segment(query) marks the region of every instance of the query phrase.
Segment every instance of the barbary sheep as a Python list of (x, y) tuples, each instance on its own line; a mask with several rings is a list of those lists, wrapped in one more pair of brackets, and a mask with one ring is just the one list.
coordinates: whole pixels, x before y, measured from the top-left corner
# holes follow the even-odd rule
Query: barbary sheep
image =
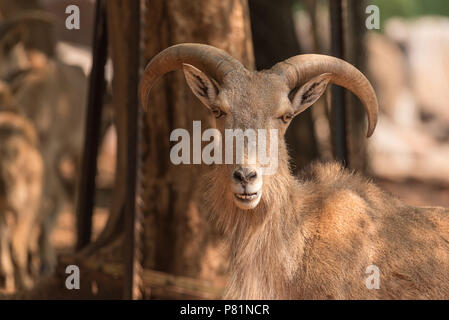
[(46, 272), (51, 272), (56, 263), (56, 257), (50, 241), (50, 236), (56, 222), (56, 218), (66, 202), (73, 202), (75, 193), (76, 175), (79, 168), (83, 142), (84, 124), (86, 112), (87, 78), (80, 67), (68, 65), (37, 50), (28, 50), (25, 45), (27, 33), (25, 27), (21, 23), (25, 19), (36, 19), (33, 14), (30, 18), (25, 14), (19, 19), (11, 19), (0, 24), (0, 61), (0, 78), (8, 83), (12, 91), (19, 110), (30, 119), (35, 126), (40, 142), (39, 147), (44, 160), (45, 172), (43, 199), (41, 208), (40, 221), (42, 231), (39, 246), (41, 253), (42, 269)]
[[(296, 179), (290, 172), (287, 149), (283, 137), (291, 119), (312, 105), (324, 92), (329, 82), (347, 88), (360, 98), (368, 114), (368, 137), (373, 133), (377, 120), (378, 105), (375, 93), (366, 77), (348, 62), (329, 56), (312, 54), (295, 56), (277, 64), (267, 71), (249, 71), (238, 61), (223, 51), (210, 46), (198, 44), (180, 44), (165, 49), (150, 61), (141, 80), (140, 93), (142, 106), (147, 108), (150, 89), (157, 79), (167, 72), (182, 69), (188, 84), (198, 99), (216, 116), (216, 128), (224, 135), (228, 129), (256, 129), (277, 130), (278, 150), (269, 156), (278, 158), (277, 172), (264, 175), (264, 167), (258, 160), (251, 164), (246, 156), (229, 164), (212, 164), (204, 179), (204, 198), (213, 218), (229, 238), (231, 254), (231, 272), (225, 298), (245, 299), (449, 299), (449, 209), (433, 207), (410, 207), (381, 189), (367, 179), (334, 163), (315, 163)], [(370, 286), (367, 282), (372, 274), (367, 274), (366, 270), (378, 270), (378, 286)]]
[(17, 288), (29, 288), (32, 284), (32, 278), (30, 272), (32, 268), (30, 258), (37, 258), (37, 243), (39, 214), (43, 182), (43, 173), (44, 167), (42, 157), (39, 150), (37, 133), (32, 123), (23, 116), (17, 113), (5, 100), (8, 96), (5, 92), (6, 84), (0, 83), (1, 106), (0, 115), (0, 274), (5, 278), (5, 289), (12, 292)]

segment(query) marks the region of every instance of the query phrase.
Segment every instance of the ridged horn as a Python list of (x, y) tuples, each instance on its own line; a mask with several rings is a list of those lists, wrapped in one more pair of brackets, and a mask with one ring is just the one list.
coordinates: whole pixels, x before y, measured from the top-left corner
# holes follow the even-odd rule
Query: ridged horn
[(148, 105), (148, 98), (150, 90), (158, 78), (171, 71), (181, 69), (183, 63), (187, 63), (193, 65), (213, 78), (220, 83), (227, 74), (234, 70), (244, 68), (242, 64), (223, 50), (208, 45), (191, 43), (185, 43), (172, 46), (164, 50), (154, 57), (148, 64), (141, 79), (139, 93), (142, 107), (146, 109)]
[(370, 137), (374, 131), (377, 121), (378, 107), (378, 103), (376, 95), (368, 79), (356, 68), (350, 64), (340, 59), (330, 56), (315, 54), (305, 54), (292, 57), (281, 62), (271, 68), (272, 72), (279, 75), (285, 79), (289, 88), (292, 89), (300, 85), (310, 79), (324, 73), (330, 73), (333, 75), (330, 82), (346, 88), (355, 94), (362, 102), (367, 113), (368, 119), (368, 125), (367, 136)]

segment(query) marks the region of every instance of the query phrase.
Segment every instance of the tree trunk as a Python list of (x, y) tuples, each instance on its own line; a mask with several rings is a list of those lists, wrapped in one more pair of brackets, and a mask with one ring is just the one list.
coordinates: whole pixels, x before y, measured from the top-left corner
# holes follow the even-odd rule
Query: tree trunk
[[(192, 120), (201, 120), (202, 130), (212, 127), (213, 117), (194, 96), (186, 84), (183, 73), (180, 71), (167, 75), (154, 86), (150, 99), (149, 111), (146, 115), (144, 137), (147, 148), (143, 164), (145, 171), (145, 192), (143, 196), (145, 203), (145, 215), (144, 266), (176, 275), (206, 279), (218, 285), (224, 285), (227, 272), (227, 252), (222, 241), (222, 237), (207, 219), (207, 212), (201, 208), (201, 197), (198, 178), (205, 169), (202, 165), (172, 165), (169, 156), (170, 145), (169, 136), (173, 129), (184, 128), (192, 134)], [(239, 60), (248, 68), (253, 68), (253, 53), (247, 4), (246, 0), (199, 0), (195, 1), (173, 0), (154, 0), (146, 2), (144, 56), (147, 61), (164, 49), (172, 45), (185, 42), (193, 42), (209, 44), (223, 49)]]
[[(269, 68), (278, 62), (301, 53), (300, 47), (295, 30), (293, 15), (292, 0), (281, 0), (277, 1), (267, 0), (249, 0), (249, 4), (256, 66), (258, 70)], [(286, 139), (292, 159), (293, 169), (298, 170), (319, 157), (314, 130), (311, 111), (312, 110), (308, 109), (293, 120), (286, 134)]]
[[(206, 168), (201, 165), (173, 165), (170, 160), (170, 133), (177, 128), (186, 128), (192, 136), (192, 120), (201, 120), (202, 131), (212, 126), (213, 118), (191, 92), (185, 82), (182, 70), (162, 77), (154, 87), (150, 98), (149, 111), (145, 114), (142, 136), (144, 148), (141, 161), (143, 168), (143, 194), (139, 195), (143, 199), (144, 217), (143, 262), (144, 267), (177, 275), (208, 280), (219, 287), (224, 285), (227, 273), (227, 251), (220, 234), (206, 218), (207, 212), (201, 208), (201, 195), (199, 189), (199, 177)], [(145, 2), (143, 36), (144, 58), (146, 62), (162, 50), (177, 43), (192, 42), (209, 44), (225, 50), (238, 59), (248, 68), (253, 68), (253, 56), (248, 11), (246, 0), (221, 1), (217, 0), (201, 0), (188, 2), (180, 0), (154, 0)], [(126, 165), (126, 111), (123, 107), (124, 94), (117, 85), (113, 90), (118, 138), (118, 152), (115, 194), (108, 224), (96, 243), (92, 244), (85, 252), (107, 262), (118, 262), (122, 258), (120, 249), (123, 239), (123, 209), (125, 189)], [(109, 9), (108, 16), (110, 37), (113, 53), (125, 49), (119, 42), (112, 39), (121, 25), (120, 11)], [(124, 74), (119, 70), (114, 70), (114, 77)], [(115, 1), (107, 1), (108, 6), (116, 6)]]

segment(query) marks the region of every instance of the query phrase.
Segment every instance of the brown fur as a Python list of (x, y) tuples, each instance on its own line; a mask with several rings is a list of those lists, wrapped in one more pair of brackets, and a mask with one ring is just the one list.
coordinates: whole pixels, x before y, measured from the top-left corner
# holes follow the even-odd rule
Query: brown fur
[[(61, 211), (66, 201), (70, 203), (74, 200), (75, 180), (76, 172), (79, 168), (83, 139), (85, 113), (86, 109), (86, 79), (81, 68), (67, 65), (46, 57), (41, 53), (34, 51), (28, 53), (27, 57), (29, 62), (26, 69), (19, 70), (14, 78), (9, 81), (19, 110), (31, 120), (35, 126), (40, 142), (39, 148), (43, 157), (45, 169), (45, 175), (42, 210), (40, 222), (42, 231), (40, 245), (43, 267), (44, 271), (51, 271), (56, 264), (56, 257), (50, 242), (50, 236), (56, 221), (57, 214)], [(67, 159), (72, 168), (69, 179), (65, 179), (60, 169), (61, 159)]]
[(40, 207), (40, 201), (42, 189), (43, 162), (37, 146), (37, 135), (31, 123), (23, 117), (13, 112), (1, 111), (0, 116), (0, 261), (1, 266), (0, 270), (5, 279), (5, 286), (8, 291), (12, 291), (17, 287), (21, 288), (30, 286), (32, 281), (29, 272), (29, 255), (36, 254), (37, 231), (36, 224)]
[[(441, 208), (416, 208), (408, 206), (359, 175), (346, 170), (336, 163), (317, 163), (306, 169), (299, 179), (292, 176), (289, 169), (287, 149), (283, 140), (284, 129), (275, 121), (280, 109), (288, 110), (288, 104), (273, 104), (271, 109), (260, 107), (267, 105), (269, 91), (276, 91), (277, 81), (268, 73), (249, 73), (238, 75), (226, 84), (226, 89), (221, 91), (216, 103), (231, 110), (225, 118), (217, 120), (217, 128), (279, 128), (281, 140), (279, 144), (279, 167), (276, 174), (263, 177), (263, 192), (260, 202), (256, 208), (244, 211), (235, 205), (228, 182), (233, 165), (214, 165), (206, 175), (204, 185), (205, 203), (211, 213), (211, 217), (229, 238), (231, 251), (231, 276), (225, 297), (242, 299), (449, 299), (449, 210)], [(365, 284), (369, 275), (364, 272), (369, 265), (376, 265), (380, 270), (380, 289), (368, 289)], [(243, 96), (236, 92), (246, 92)]]
[[(361, 98), (368, 116), (368, 137), (373, 133), (377, 119), (377, 99), (369, 81), (357, 70), (342, 60), (318, 55), (296, 56), (279, 63), (269, 70), (257, 72), (247, 70), (232, 58), (213, 47), (195, 44), (179, 44), (166, 49), (150, 61), (142, 78), (140, 93), (143, 107), (147, 107), (149, 90), (158, 77), (171, 70), (182, 68), (189, 86), (197, 97), (216, 117), (216, 126), (223, 138), (226, 129), (273, 129), (278, 131), (278, 152), (269, 153), (271, 160), (278, 159), (278, 169), (273, 175), (266, 175), (261, 160), (257, 163), (214, 164), (204, 178), (203, 191), (206, 206), (210, 211), (211, 217), (229, 238), (231, 275), (225, 297), (239, 299), (430, 299), (449, 299), (449, 210), (441, 208), (415, 208), (406, 205), (357, 174), (349, 172), (336, 163), (313, 164), (298, 180), (290, 173), (284, 136), (291, 118), (311, 106), (324, 91), (328, 82), (344, 86)], [(368, 289), (366, 268), (373, 264), (380, 269), (380, 289)], [(271, 138), (267, 142), (268, 151), (273, 144)]]
[[(288, 173), (284, 162), (284, 167), (269, 185), (265, 185), (261, 202), (255, 210), (240, 210), (233, 204), (232, 200), (218, 195), (226, 194), (226, 185), (221, 183), (220, 170), (214, 169), (206, 176), (208, 189), (206, 193), (206, 199), (214, 219), (229, 237), (231, 246), (231, 277), (225, 298), (242, 299), (449, 299), (449, 210), (442, 208), (416, 208), (405, 205), (370, 182), (356, 174), (349, 172), (336, 163), (314, 164), (307, 170), (301, 180), (297, 180)], [(370, 265), (378, 266), (381, 273), (379, 290), (366, 288), (365, 283), (367, 276), (365, 269)]]

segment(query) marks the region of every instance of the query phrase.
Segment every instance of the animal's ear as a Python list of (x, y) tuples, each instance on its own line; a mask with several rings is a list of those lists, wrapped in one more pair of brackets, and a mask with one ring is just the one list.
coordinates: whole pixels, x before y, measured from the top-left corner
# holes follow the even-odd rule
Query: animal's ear
[(204, 105), (210, 109), (219, 92), (219, 88), (217, 83), (214, 79), (210, 78), (201, 71), (195, 67), (189, 64), (184, 63), (183, 68), (184, 74), (187, 82), (192, 91), (195, 95)]
[(325, 91), (326, 87), (331, 79), (332, 75), (331, 73), (325, 73), (313, 78), (300, 87), (293, 97), (292, 102), (292, 107), (293, 105), (295, 115), (299, 114), (305, 110), (318, 100)]

